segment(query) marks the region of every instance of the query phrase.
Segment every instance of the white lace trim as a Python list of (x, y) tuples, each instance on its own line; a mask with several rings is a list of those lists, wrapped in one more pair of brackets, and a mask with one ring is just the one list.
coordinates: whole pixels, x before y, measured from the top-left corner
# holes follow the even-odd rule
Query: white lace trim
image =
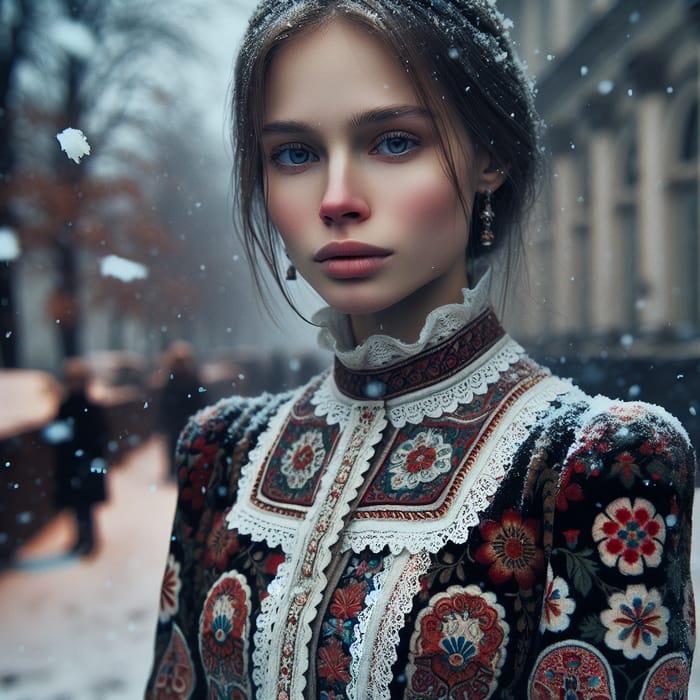
[(253, 682), (259, 691), (265, 681), (266, 675), (269, 675), (267, 669), (267, 662), (271, 656), (274, 622), (280, 618), (279, 612), (284, 594), (289, 587), (288, 582), (293, 568), (290, 560), (288, 559), (279, 565), (276, 576), (267, 587), (268, 596), (261, 601), (259, 614), (256, 619), (256, 630), (254, 634), (254, 649), (252, 655), (253, 666), (252, 673)]
[(572, 390), (570, 382), (550, 376), (522, 395), (502, 419), (481, 450), (477, 459), (468, 472), (447, 514), (439, 519), (422, 521), (422, 526), (415, 521), (404, 523), (383, 519), (376, 521), (369, 519), (355, 520), (349, 524), (343, 539), (343, 550), (350, 549), (357, 554), (367, 548), (376, 553), (382, 551), (387, 545), (393, 554), (397, 554), (404, 548), (413, 553), (425, 550), (436, 553), (449, 541), (459, 544), (467, 542), (471, 528), (479, 522), (480, 514), (488, 505), (511, 465), (516, 451), (528, 436), (529, 430), (556, 397)]
[(363, 344), (353, 347), (353, 340), (348, 317), (327, 308), (318, 311), (312, 318), (313, 323), (321, 326), (318, 338), (319, 345), (334, 352), (343, 365), (351, 369), (375, 369), (382, 368), (411, 357), (438, 344), (465, 326), (487, 308), (491, 275), (488, 269), (473, 289), (463, 288), (463, 303), (447, 304), (431, 311), (426, 318), (425, 323), (416, 342), (410, 344), (386, 335), (375, 335), (368, 338)]
[(254, 484), (257, 476), (275, 442), (281, 433), (284, 424), (292, 407), (303, 394), (306, 387), (301, 387), (289, 400), (282, 404), (269, 422), (267, 429), (260, 435), (257, 445), (250, 451), (248, 462), (242, 467), (237, 500), (226, 518), (229, 529), (236, 529), (241, 534), (250, 535), (254, 541), (267, 543), (270, 548), (280, 546), (285, 554), (289, 554), (298, 531), (299, 521), (288, 517), (284, 518), (268, 512), (261, 518), (261, 513), (252, 506)]
[[(308, 666), (308, 645), (312, 632), (312, 626), (327, 583), (325, 572), (332, 557), (332, 548), (338, 539), (351, 503), (355, 498), (387, 423), (381, 406), (374, 403), (375, 414), (368, 426), (367, 412), (369, 405), (358, 406), (354, 409), (350, 428), (322, 478), (314, 505), (300, 528), (290, 560), (294, 563), (294, 571), (283, 586), (275, 586), (274, 593), (283, 597), (283, 602), (276, 606), (270, 603), (264, 617), (259, 616), (260, 640), (268, 652), (266, 657), (259, 656), (255, 663), (261, 669), (254, 677), (261, 680), (261, 697), (277, 697), (280, 685), (286, 685), (289, 697), (302, 697)], [(290, 675), (284, 677), (280, 675), (283, 651), (288, 643), (294, 649)], [(311, 573), (304, 572), (311, 543), (315, 546)], [(291, 610), (298, 621), (292, 626), (285, 623)], [(341, 491), (340, 495), (334, 498), (330, 495), (332, 490)], [(318, 530), (322, 524), (325, 530)]]
[(352, 660), (350, 668), (351, 680), (347, 688), (348, 700), (386, 700), (390, 699), (389, 684), (393, 678), (392, 666), (396, 662), (400, 631), (404, 628), (405, 617), (412, 609), (414, 597), (420, 590), (420, 578), (428, 569), (431, 559), (426, 551), (413, 554), (402, 552), (398, 557), (385, 557), (385, 569), (378, 578), (379, 584), (359, 616), (356, 628), (356, 638), (350, 649)]
[[(500, 379), (501, 375), (524, 356), (525, 352), (523, 348), (506, 335), (487, 353), (453, 377), (415, 392), (387, 401), (387, 414), (392, 426), (399, 428), (408, 423), (419, 424), (427, 417), (436, 418), (456, 410), (458, 406), (470, 403), (476, 395), (482, 395)], [(316, 416), (325, 417), (328, 424), (338, 424), (342, 430), (346, 424), (353, 401), (338, 390), (333, 377), (329, 375), (311, 398), (311, 402), (315, 407), (314, 411)]]

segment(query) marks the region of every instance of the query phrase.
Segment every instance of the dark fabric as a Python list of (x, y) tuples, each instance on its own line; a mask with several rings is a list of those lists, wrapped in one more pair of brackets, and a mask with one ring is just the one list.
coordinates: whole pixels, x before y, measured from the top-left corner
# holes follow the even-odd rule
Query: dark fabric
[(106, 465), (103, 461), (106, 455), (108, 440), (108, 426), (104, 408), (91, 400), (82, 391), (68, 396), (62, 403), (56, 420), (64, 425), (69, 436), (56, 447), (55, 495), (57, 508), (69, 507), (73, 508), (105, 501), (107, 497), (106, 484)]
[(169, 376), (161, 392), (159, 408), (159, 429), (166, 437), (171, 476), (176, 478), (175, 451), (178, 437), (190, 417), (205, 406), (205, 394), (200, 391), (201, 383), (197, 373), (190, 371), (173, 371)]

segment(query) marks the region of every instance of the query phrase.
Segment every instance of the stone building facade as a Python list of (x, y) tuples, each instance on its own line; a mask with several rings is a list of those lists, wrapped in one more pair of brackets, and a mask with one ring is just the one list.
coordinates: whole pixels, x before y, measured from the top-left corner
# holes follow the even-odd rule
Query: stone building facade
[(521, 55), (536, 79), (538, 108), (546, 124), (546, 147), (549, 160), (541, 208), (536, 214), (526, 247), (527, 285), (521, 299), (533, 301), (513, 310), (510, 324), (522, 340), (553, 353), (700, 358), (700, 228), (699, 219), (698, 100), (700, 93), (700, 1), (690, 0), (501, 0), (498, 7), (516, 23), (513, 32)]

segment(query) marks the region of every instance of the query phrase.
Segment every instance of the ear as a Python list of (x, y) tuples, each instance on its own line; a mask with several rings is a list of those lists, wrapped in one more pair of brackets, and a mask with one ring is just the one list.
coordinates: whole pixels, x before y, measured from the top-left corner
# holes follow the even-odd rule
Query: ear
[(493, 193), (505, 182), (508, 171), (508, 166), (500, 167), (496, 165), (490, 153), (483, 147), (476, 147), (476, 167), (475, 190), (482, 192), (489, 188)]

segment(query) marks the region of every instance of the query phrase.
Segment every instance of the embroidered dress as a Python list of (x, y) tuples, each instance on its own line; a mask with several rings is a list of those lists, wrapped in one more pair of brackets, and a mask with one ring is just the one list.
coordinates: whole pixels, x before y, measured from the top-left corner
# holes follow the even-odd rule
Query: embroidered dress
[(333, 369), (291, 394), (226, 400), (195, 415), (181, 436), (177, 454), (181, 487), (161, 600), (154, 664), (146, 695), (150, 700), (191, 698), (458, 699), (578, 698), (587, 700), (686, 697), (694, 639), (694, 612), (689, 569), (694, 456), (681, 425), (659, 407), (589, 397), (535, 363), (506, 335), (486, 301), (486, 283), (465, 292), (465, 302), (431, 312), (418, 342), (409, 346), (379, 335), (350, 350), (342, 319), (325, 317), (324, 337), (337, 353)]

